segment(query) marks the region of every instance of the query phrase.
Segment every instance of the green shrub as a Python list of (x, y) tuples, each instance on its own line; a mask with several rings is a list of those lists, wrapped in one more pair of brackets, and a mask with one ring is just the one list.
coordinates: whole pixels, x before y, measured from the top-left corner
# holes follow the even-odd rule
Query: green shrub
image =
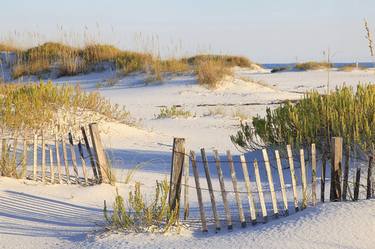
[(321, 95), (315, 91), (309, 92), (299, 101), (295, 104), (288, 102), (273, 110), (267, 107), (267, 113), (265, 117), (255, 117), (252, 122), (252, 125), (245, 123), (241, 123), (241, 128), (236, 135), (230, 137), (233, 143), (245, 150), (253, 150), (265, 146), (293, 144), (297, 147), (309, 146), (312, 143), (316, 143), (318, 148), (329, 148), (330, 138), (336, 136), (343, 137), (344, 141), (347, 145), (352, 143), (359, 144), (363, 149), (368, 150), (375, 141), (375, 85), (363, 85), (359, 84), (356, 90), (345, 86), (339, 88), (327, 95)]
[(123, 197), (119, 195), (117, 189), (112, 213), (109, 212), (105, 200), (103, 210), (105, 219), (107, 222), (110, 229), (121, 230), (128, 232), (166, 232), (173, 226), (178, 225), (178, 207), (174, 210), (170, 210), (168, 203), (169, 185), (166, 179), (161, 182), (157, 182), (153, 199), (150, 203), (148, 203), (145, 196), (143, 196), (139, 182), (135, 183), (134, 192), (130, 190), (126, 203)]

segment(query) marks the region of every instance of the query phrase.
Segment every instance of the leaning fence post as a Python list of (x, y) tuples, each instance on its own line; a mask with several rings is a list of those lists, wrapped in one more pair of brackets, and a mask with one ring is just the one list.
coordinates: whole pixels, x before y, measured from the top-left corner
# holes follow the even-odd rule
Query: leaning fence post
[(298, 212), (299, 210), (298, 202), (297, 187), (295, 171), (293, 159), (292, 150), (290, 145), (287, 145), (287, 150), (288, 158), (290, 169), (292, 185), (293, 192), (294, 202), (295, 211)]
[(82, 125), (81, 129), (82, 135), (85, 143), (86, 149), (89, 155), (90, 161), (94, 176), (96, 180), (97, 182), (99, 178), (97, 170), (97, 166), (94, 159), (90, 146), (88, 138), (86, 134), (85, 128)]
[(342, 166), (341, 168), (342, 162), (342, 138), (340, 137), (333, 137), (332, 140), (332, 152), (331, 173), (331, 178), (330, 197), (330, 201), (341, 201), (341, 178)]
[(78, 146), (80, 156), (81, 160), (83, 176), (84, 176), (85, 185), (88, 185), (88, 181), (86, 165), (85, 159), (84, 157), (83, 150), (82, 146), (81, 141), (79, 141)]
[(279, 151), (277, 150), (275, 150), (275, 154), (277, 165), (279, 176), (281, 188), (282, 195), (284, 207), (284, 211), (286, 216), (290, 215), (289, 214), (288, 206), (288, 202), (286, 190), (284, 178), (282, 167), (282, 164), (280, 158)]
[(317, 185), (317, 173), (316, 156), (316, 146), (314, 142), (312, 145), (311, 143), (311, 156), (312, 174), (312, 205), (315, 206), (317, 201), (317, 189), (316, 191)]
[(110, 175), (109, 166), (105, 152), (103, 146), (100, 136), (98, 126), (96, 123), (90, 123), (89, 126), (93, 147), (96, 155), (96, 159), (99, 170), (100, 180), (100, 182), (106, 183), (110, 183)]
[(373, 162), (373, 157), (372, 154), (369, 158), (368, 168), (367, 181), (367, 188), (366, 199), (370, 199), (372, 195), (372, 178), (371, 180), (372, 176)]
[(241, 224), (242, 227), (246, 227), (246, 223), (243, 209), (242, 202), (240, 197), (237, 183), (237, 179), (232, 156), (229, 150), (227, 152), (227, 156), (229, 164), (231, 174), (232, 182), (238, 209), (239, 211), (239, 216)]
[(256, 181), (259, 196), (259, 200), (261, 205), (262, 214), (264, 223), (268, 221), (267, 212), (267, 211), (264, 198), (262, 186), (259, 170), (259, 168), (257, 160), (255, 158), (253, 165), (254, 165), (254, 169)]
[(250, 213), (251, 222), (254, 226), (256, 223), (256, 211), (254, 199), (253, 199), (251, 186), (250, 179), (247, 166), (246, 160), (244, 155), (241, 155), (240, 158), (242, 168), (245, 182), (245, 184), (247, 191), (248, 201), (249, 203)]
[(262, 152), (264, 160), (264, 164), (266, 169), (267, 177), (268, 179), (271, 196), (274, 214), (275, 217), (277, 218), (279, 215), (277, 203), (276, 194), (274, 189), (274, 185), (273, 180), (268, 154), (266, 149), (263, 149)]
[(76, 183), (79, 184), (80, 182), (79, 174), (77, 166), (76, 156), (74, 146), (72, 134), (69, 131), (68, 137), (69, 135), (69, 139), (70, 147), (71, 157), (73, 168), (76, 178)]
[(179, 207), (181, 190), (181, 184), (183, 168), (185, 155), (185, 139), (183, 138), (174, 138), (173, 144), (172, 159), (170, 178), (169, 196), (168, 203), (171, 209), (171, 210), (175, 210), (176, 207)]
[(233, 227), (232, 222), (231, 214), (227, 198), (227, 193), (225, 188), (224, 179), (223, 173), (221, 167), (220, 158), (217, 150), (212, 151), (214, 152), (215, 163), (218, 174), (221, 191), (226, 217), (228, 228), (228, 230), (232, 230)]
[(209, 168), (206, 155), (205, 153), (205, 149), (203, 148), (201, 148), (201, 155), (203, 163), (205, 173), (210, 196), (214, 218), (215, 219), (216, 231), (219, 231), (220, 229), (220, 220), (218, 214), (215, 197), (214, 194)]
[(303, 197), (302, 202), (302, 209), (308, 208), (307, 207), (307, 186), (306, 171), (304, 155), (304, 150), (302, 149), (300, 149), (300, 155), (301, 171), (302, 189), (302, 193)]
[(197, 194), (198, 203), (199, 207), (201, 220), (202, 224), (202, 231), (204, 232), (208, 232), (208, 230), (206, 220), (205, 212), (203, 204), (202, 194), (199, 180), (199, 176), (197, 167), (196, 162), (195, 152), (191, 150), (190, 154), (191, 156), (192, 166), (195, 182)]
[(52, 147), (50, 146), (48, 146), (49, 152), (50, 168), (50, 181), (53, 185), (55, 181), (54, 175), (55, 177), (54, 169), (53, 154)]
[(62, 182), (62, 174), (61, 163), (60, 156), (59, 143), (57, 133), (55, 135), (55, 147), (56, 159), (58, 174), (59, 183), (61, 184)]

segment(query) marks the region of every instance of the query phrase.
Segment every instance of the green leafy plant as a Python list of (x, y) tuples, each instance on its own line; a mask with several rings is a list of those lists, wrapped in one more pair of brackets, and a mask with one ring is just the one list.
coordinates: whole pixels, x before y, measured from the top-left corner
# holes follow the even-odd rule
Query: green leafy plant
[(170, 107), (163, 107), (160, 109), (160, 113), (156, 116), (157, 119), (172, 118), (181, 117), (185, 118), (193, 116), (192, 115), (192, 113), (181, 108), (174, 106)]

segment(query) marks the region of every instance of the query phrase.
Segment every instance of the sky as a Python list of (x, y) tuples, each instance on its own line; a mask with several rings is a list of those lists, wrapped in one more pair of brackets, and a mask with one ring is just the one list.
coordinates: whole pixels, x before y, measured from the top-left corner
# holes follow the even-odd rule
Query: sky
[(19, 44), (27, 45), (52, 40), (64, 41), (77, 44), (84, 39), (113, 44), (123, 49), (159, 51), (162, 56), (182, 56), (200, 53), (215, 53), (243, 55), (258, 63), (278, 63), (299, 62), (313, 60), (324, 60), (323, 51), (331, 50), (331, 60), (337, 62), (371, 61), (370, 55), (364, 29), (364, 17), (368, 20), (371, 30), (375, 32), (375, 0), (215, 0), (92, 0), (0, 0), (0, 39), (8, 39)]

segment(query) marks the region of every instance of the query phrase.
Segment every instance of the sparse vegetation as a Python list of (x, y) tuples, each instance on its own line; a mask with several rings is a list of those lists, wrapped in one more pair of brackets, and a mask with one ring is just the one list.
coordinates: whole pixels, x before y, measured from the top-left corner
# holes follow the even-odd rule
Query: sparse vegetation
[(191, 65), (198, 65), (202, 62), (211, 61), (217, 62), (227, 67), (232, 67), (236, 66), (241, 67), (248, 67), (250, 68), (255, 64), (245, 57), (240, 56), (220, 55), (212, 55), (207, 54), (203, 55), (199, 55), (191, 57), (184, 59)]
[(284, 71), (290, 70), (290, 68), (286, 67), (275, 67), (277, 68), (272, 68), (271, 73), (283, 72)]
[(187, 111), (180, 107), (173, 106), (171, 107), (163, 107), (160, 109), (160, 113), (155, 117), (158, 119), (171, 118), (175, 118), (180, 117), (187, 118), (193, 116), (191, 112)]
[(332, 64), (327, 62), (318, 62), (310, 61), (312, 62), (298, 63), (295, 66), (295, 67), (297, 70), (301, 70), (305, 71), (308, 70), (312, 70), (327, 69), (332, 67)]
[(339, 71), (348, 72), (352, 72), (354, 70), (362, 70), (363, 68), (358, 66), (355, 64), (349, 64), (351, 65), (346, 65), (340, 68), (339, 67)]
[(148, 203), (145, 196), (141, 193), (141, 186), (139, 182), (135, 183), (134, 192), (130, 191), (126, 202), (123, 197), (119, 195), (118, 191), (116, 191), (116, 195), (113, 207), (113, 212), (109, 212), (105, 200), (104, 203), (104, 216), (110, 230), (121, 230), (127, 232), (167, 232), (173, 227), (178, 226), (178, 206), (175, 210), (171, 210), (168, 204), (169, 185), (166, 179), (161, 182), (156, 182), (155, 192), (151, 202)]

